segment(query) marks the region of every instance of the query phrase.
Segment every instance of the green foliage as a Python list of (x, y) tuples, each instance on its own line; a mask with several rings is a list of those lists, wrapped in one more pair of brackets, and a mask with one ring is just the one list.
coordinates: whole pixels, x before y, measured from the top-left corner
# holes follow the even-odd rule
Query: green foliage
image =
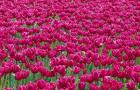
[(21, 33), (19, 32), (16, 33), (16, 38), (17, 38), (21, 39), (22, 37)]
[(136, 64), (139, 65), (140, 65), (140, 57), (137, 57), (136, 60)]

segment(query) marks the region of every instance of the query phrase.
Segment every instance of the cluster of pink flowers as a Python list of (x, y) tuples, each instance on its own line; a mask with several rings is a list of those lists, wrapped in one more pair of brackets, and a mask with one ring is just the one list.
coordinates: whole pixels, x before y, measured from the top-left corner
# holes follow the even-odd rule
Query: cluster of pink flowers
[(140, 89), (140, 0), (1, 0), (0, 3), (0, 90), (127, 90), (136, 90)]

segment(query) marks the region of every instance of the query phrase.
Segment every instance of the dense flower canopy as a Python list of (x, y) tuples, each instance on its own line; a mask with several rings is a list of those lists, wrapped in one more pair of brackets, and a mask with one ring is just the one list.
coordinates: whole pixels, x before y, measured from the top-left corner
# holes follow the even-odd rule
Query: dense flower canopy
[(136, 90), (140, 89), (140, 0), (0, 0), (0, 90)]

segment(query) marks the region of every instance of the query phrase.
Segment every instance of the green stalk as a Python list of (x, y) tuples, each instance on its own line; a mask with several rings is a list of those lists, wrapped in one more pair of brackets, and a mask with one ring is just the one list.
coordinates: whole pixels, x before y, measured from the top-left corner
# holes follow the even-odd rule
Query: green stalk
[(2, 79), (0, 79), (0, 90), (2, 90)]
[(32, 81), (36, 80), (35, 79), (35, 74), (32, 73)]
[(86, 89), (84, 90), (89, 90), (89, 83), (86, 83)]
[(89, 63), (91, 64), (87, 64), (87, 69), (88, 73), (90, 73), (94, 67), (93, 64), (94, 63)]
[(138, 90), (140, 89), (140, 83), (138, 83), (137, 86)]
[(78, 85), (80, 81), (78, 73), (75, 77), (76, 77), (76, 82), (75, 80), (76, 86), (76, 90), (79, 90)]
[(20, 80), (16, 80), (16, 88), (18, 88), (20, 82), (18, 81)]
[(11, 87), (12, 86), (11, 83), (12, 79), (11, 81), (11, 74), (9, 72), (9, 78), (8, 76), (9, 80), (8, 84), (10, 84), (7, 86)]
[(103, 44), (99, 49), (99, 55), (101, 56), (103, 52), (103, 50), (105, 46)]
[(111, 58), (112, 56), (112, 50), (109, 50), (108, 56), (109, 55)]
[(140, 57), (137, 57), (136, 60), (136, 64), (139, 65), (140, 65)]
[(6, 80), (6, 75), (4, 75), (4, 79), (2, 83), (2, 90), (5, 86)]

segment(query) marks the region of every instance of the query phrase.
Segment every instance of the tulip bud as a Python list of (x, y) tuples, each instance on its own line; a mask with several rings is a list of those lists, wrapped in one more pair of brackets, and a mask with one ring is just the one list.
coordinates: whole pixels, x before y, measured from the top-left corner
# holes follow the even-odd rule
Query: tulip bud
[(78, 86), (80, 90), (85, 90), (86, 84), (86, 82), (80, 82)]
[(20, 85), (18, 88), (18, 90), (27, 90), (27, 86), (23, 85)]
[(76, 66), (75, 66), (73, 70), (74, 73), (77, 74), (80, 72), (80, 68)]
[(136, 83), (134, 82), (128, 82), (126, 85), (127, 89), (130, 90), (135, 90), (136, 86)]
[(43, 80), (38, 80), (37, 83), (37, 85), (39, 89), (43, 89), (46, 85), (46, 82)]

